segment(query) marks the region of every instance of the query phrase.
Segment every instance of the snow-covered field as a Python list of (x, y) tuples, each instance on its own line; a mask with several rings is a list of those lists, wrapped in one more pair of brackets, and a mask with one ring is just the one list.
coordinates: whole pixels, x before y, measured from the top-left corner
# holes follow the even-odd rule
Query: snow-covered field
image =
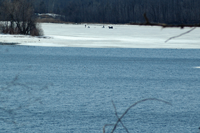
[(105, 28), (101, 28), (104, 26), (101, 24), (88, 24), (85, 29), (85, 24), (61, 24), (43, 23), (41, 25), (44, 32), (45, 37), (41, 38), (28, 36), (18, 35), (10, 35), (0, 34), (0, 42), (5, 43), (19, 43), (18, 45), (40, 46), (63, 47), (82, 47), (105, 48), (191, 48), (200, 49), (200, 29), (198, 28), (191, 32), (178, 38), (173, 39), (166, 43), (164, 42), (171, 37), (176, 36), (191, 29), (192, 28), (186, 28), (182, 29), (176, 28), (167, 28), (144, 26), (122, 25), (112, 25), (113, 29), (109, 29), (108, 26), (112, 26), (110, 25), (105, 25)]

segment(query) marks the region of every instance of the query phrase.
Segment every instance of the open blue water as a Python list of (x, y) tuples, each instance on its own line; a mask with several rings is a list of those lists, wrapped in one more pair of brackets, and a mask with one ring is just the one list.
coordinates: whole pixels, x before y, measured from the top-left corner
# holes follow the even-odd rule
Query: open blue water
[[(104, 124), (114, 124), (117, 120), (112, 102), (115, 103), (118, 115), (121, 116), (128, 107), (139, 100), (147, 98), (158, 98), (170, 102), (172, 106), (166, 104), (158, 101), (146, 101), (134, 107), (126, 114), (122, 121), (130, 133), (135, 132), (139, 133), (143, 132), (152, 133), (198, 133), (200, 125), (200, 68), (195, 68), (200, 66), (200, 50), (178, 49), (129, 49), (111, 48), (105, 49), (83, 48), (69, 48), (14, 46), (0, 46), (0, 133), (22, 132), (29, 133), (102, 133)], [(122, 126), (118, 123), (116, 133), (126, 132)], [(111, 132), (113, 126), (105, 127), (106, 133)]]

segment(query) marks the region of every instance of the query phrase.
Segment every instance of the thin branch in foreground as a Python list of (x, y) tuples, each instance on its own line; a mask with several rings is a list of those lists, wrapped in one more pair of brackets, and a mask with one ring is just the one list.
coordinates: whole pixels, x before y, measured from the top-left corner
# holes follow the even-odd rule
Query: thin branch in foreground
[(103, 133), (105, 133), (105, 128), (108, 126), (114, 126), (114, 124), (105, 124), (103, 128)]
[(160, 99), (154, 98), (146, 98), (148, 99), (144, 99), (137, 102), (131, 105), (122, 115), (117, 121), (111, 133), (113, 133), (115, 130), (117, 126), (117, 125), (121, 120), (127, 113), (130, 109), (138, 104), (143, 102), (152, 100), (155, 101), (159, 101), (169, 105), (170, 105), (172, 104), (168, 102)]
[[(119, 119), (120, 119), (117, 113), (117, 110), (115, 105), (113, 101), (112, 102), (113, 106), (115, 110), (115, 114), (118, 120)], [(126, 131), (128, 133), (129, 133), (128, 129), (125, 127), (121, 120), (120, 121), (120, 122)]]
[[(19, 78), (19, 75), (16, 75), (13, 80), (8, 83), (6, 83), (5, 87), (1, 87), (0, 85), (0, 98), (2, 98), (4, 99), (4, 96), (2, 96), (1, 97), (1, 92), (6, 91), (12, 93), (12, 91), (19, 91), (17, 90), (13, 90), (17, 87), (26, 88), (22, 90), (25, 91), (31, 96), (28, 96), (26, 101), (24, 103), (23, 101), (19, 103), (17, 101), (15, 105), (13, 106), (5, 106), (5, 108), (2, 104), (0, 107), (0, 112), (2, 112), (6, 114), (5, 116), (0, 117), (0, 122), (9, 123), (13, 124), (17, 127), (19, 124), (16, 120), (17, 111), (28, 107), (31, 106), (32, 103), (39, 102), (41, 105), (42, 103), (41, 98), (33, 95), (31, 97), (32, 92), (30, 91), (35, 89), (34, 88), (26, 84), (18, 82)], [(40, 91), (46, 89), (48, 89), (48, 85), (46, 85), (40, 89)], [(5, 95), (8, 96), (5, 98), (9, 98), (9, 96)]]
[(176, 36), (170, 38), (165, 41), (166, 44), (169, 40), (170, 40), (181, 36), (186, 34), (189, 33), (195, 29), (197, 28), (195, 27), (193, 28), (188, 31)]

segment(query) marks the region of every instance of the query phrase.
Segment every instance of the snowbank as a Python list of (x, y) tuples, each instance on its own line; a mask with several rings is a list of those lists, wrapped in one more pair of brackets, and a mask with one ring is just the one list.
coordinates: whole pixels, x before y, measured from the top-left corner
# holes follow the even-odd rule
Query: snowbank
[(44, 37), (39, 38), (35, 37), (19, 35), (0, 35), (0, 42), (5, 43), (19, 43), (19, 45), (39, 46), (62, 47), (83, 47), (106, 48), (179, 48), (177, 49), (184, 48), (191, 48), (200, 49), (200, 29), (196, 29), (190, 33), (185, 35), (178, 38), (173, 39), (166, 43), (164, 42), (170, 37), (178, 35), (191, 29), (189, 28), (180, 29), (178, 28), (166, 28), (164, 29), (160, 27), (141, 26), (125, 25), (114, 25), (112, 30), (107, 27), (111, 25), (105, 25), (104, 29), (102, 24), (92, 24), (88, 25), (84, 24), (59, 24), (45, 23), (41, 25), (44, 31)]

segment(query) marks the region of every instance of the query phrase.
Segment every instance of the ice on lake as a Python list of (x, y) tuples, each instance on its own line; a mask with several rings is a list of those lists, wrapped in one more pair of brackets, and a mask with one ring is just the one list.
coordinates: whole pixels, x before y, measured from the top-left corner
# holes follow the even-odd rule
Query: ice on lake
[[(62, 24), (42, 23), (41, 26), (44, 32), (45, 38), (41, 38), (28, 36), (18, 35), (0, 35), (1, 42), (8, 43), (19, 43), (19, 45), (39, 46), (62, 47), (81, 47), (104, 48), (179, 48), (177, 49), (186, 48), (200, 48), (199, 41), (200, 43), (200, 37), (199, 35), (200, 29), (196, 29), (190, 33), (189, 33), (178, 38), (173, 39), (166, 43), (164, 42), (171, 37), (176, 36), (187, 31), (192, 28), (186, 28), (182, 29), (176, 28), (166, 28), (146, 26), (121, 25), (111, 25), (115, 28), (111, 29), (108, 28), (109, 25), (105, 25), (104, 24), (105, 28), (103, 28), (103, 24), (89, 24), (85, 27), (86, 24)], [(88, 29), (87, 26), (91, 26)]]

